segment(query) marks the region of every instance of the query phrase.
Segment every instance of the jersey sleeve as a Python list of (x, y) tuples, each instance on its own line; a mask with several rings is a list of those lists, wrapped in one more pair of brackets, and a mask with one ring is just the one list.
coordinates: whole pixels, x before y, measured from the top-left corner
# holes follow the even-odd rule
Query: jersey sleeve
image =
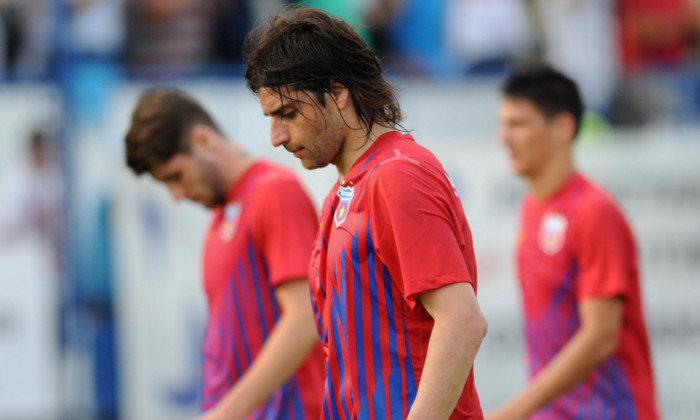
[(590, 204), (578, 215), (574, 235), (574, 245), (579, 264), (579, 280), (576, 286), (576, 294), (578, 300), (619, 297), (626, 298), (630, 292), (631, 286), (632, 270), (636, 270), (635, 255), (631, 234), (623, 216), (617, 208), (610, 202), (600, 200)]
[(272, 283), (277, 285), (285, 281), (308, 277), (309, 262), (312, 246), (319, 223), (313, 206), (307, 194), (297, 180), (290, 176), (275, 176), (267, 179), (255, 189), (255, 205), (252, 213), (251, 228), (254, 242), (264, 253), (268, 266)]
[(410, 308), (417, 306), (417, 294), (457, 282), (468, 282), (476, 286), (469, 273), (463, 252), (465, 246), (470, 246), (460, 225), (460, 220), (467, 221), (459, 212), (463, 212), (455, 192), (445, 174), (422, 166), (418, 162), (400, 161), (381, 165), (370, 181), (368, 193), (370, 225), (375, 249), (391, 275), (401, 289)]

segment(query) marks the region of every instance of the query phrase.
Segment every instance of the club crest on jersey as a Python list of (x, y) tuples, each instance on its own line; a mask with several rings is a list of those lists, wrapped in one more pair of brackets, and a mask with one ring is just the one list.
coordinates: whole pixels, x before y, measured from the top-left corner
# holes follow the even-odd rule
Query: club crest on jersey
[(553, 255), (560, 251), (563, 246), (565, 241), (568, 222), (564, 215), (556, 213), (546, 213), (542, 219), (538, 239), (540, 248), (546, 255)]
[(241, 204), (238, 202), (227, 204), (224, 209), (223, 220), (219, 230), (219, 236), (222, 241), (227, 242), (231, 240), (235, 234), (241, 210)]
[(335, 212), (334, 216), (334, 220), (337, 227), (345, 221), (347, 217), (349, 210), (351, 201), (354, 195), (354, 186), (350, 186), (348, 187), (340, 187), (337, 194), (340, 198), (340, 202)]

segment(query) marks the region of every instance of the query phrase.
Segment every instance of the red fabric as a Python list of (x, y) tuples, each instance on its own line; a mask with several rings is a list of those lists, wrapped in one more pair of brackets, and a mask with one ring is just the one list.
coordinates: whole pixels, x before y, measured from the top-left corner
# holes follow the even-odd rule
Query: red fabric
[(308, 262), (318, 225), (318, 219), (310, 199), (296, 178), (287, 173), (273, 173), (259, 180), (255, 188), (255, 197), (251, 211), (251, 233), (254, 241), (267, 259), (270, 281), (275, 285), (291, 279), (308, 278)]
[[(356, 161), (343, 182), (332, 188), (322, 208), (321, 225), (314, 248), (310, 269), (314, 307), (328, 362), (327, 390), (324, 400), (323, 418), (358, 419), (400, 419), (406, 417), (413, 403), (425, 361), (433, 320), (417, 298), (418, 293), (458, 282), (470, 282), (476, 291), (477, 275), (470, 229), (460, 202), (453, 187), (437, 159), (409, 136), (395, 131), (382, 136)], [(471, 372), (451, 419), (479, 419), (483, 416)]]
[(569, 391), (535, 414), (532, 419), (576, 418), (589, 419), (626, 418), (658, 420), (649, 343), (642, 307), (637, 251), (632, 233), (624, 217), (610, 197), (598, 187), (576, 173), (555, 195), (543, 202), (538, 202), (532, 195), (526, 198), (522, 207), (520, 242), (518, 252), (518, 270), (523, 293), (525, 316), (525, 336), (531, 377), (546, 367), (577, 331), (580, 325), (578, 310), (580, 302), (590, 299), (623, 298), (624, 308), (619, 345), (615, 353), (598, 366), (595, 371)]
[(686, 58), (689, 50), (688, 35), (694, 25), (698, 24), (694, 20), (688, 0), (619, 0), (620, 38), (623, 61), (627, 70), (633, 72), (647, 65), (678, 65)]
[[(226, 205), (214, 210), (204, 249), (204, 285), (209, 305), (209, 316), (203, 346), (203, 356), (201, 405), (205, 410), (214, 406), (250, 367), (281, 314), (281, 309), (275, 297), (275, 286), (285, 281), (307, 277), (310, 251), (317, 226), (316, 214), (307, 195), (291, 171), (261, 160), (254, 164), (232, 187), (228, 195)], [(323, 354), (319, 344), (310, 354), (299, 370), (264, 403), (263, 407), (250, 415), (247, 420), (267, 418), (315, 418), (319, 416), (324, 377)]]

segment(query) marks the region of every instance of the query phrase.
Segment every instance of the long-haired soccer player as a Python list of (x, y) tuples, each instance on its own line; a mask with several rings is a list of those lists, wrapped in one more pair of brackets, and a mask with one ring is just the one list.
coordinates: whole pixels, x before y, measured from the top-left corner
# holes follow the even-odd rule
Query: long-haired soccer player
[(395, 130), (401, 120), (400, 108), (373, 52), (347, 23), (315, 8), (299, 8), (276, 15), (268, 26), (260, 26), (250, 35), (246, 76), (249, 87), (259, 98), (263, 112), (271, 118), (271, 139), (274, 146), (284, 146), (307, 170), (334, 164), (340, 176), (325, 200), (310, 269), (313, 303), (328, 362), (322, 419), (481, 419), (482, 413), (472, 374), (472, 364), (488, 327), (476, 301), (477, 277), (471, 233), (460, 200), (440, 162), (410, 136)]

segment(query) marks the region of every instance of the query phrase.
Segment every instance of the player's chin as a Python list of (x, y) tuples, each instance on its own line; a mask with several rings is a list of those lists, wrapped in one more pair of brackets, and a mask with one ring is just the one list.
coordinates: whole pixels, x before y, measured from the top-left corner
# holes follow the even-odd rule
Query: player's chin
[(321, 166), (316, 160), (305, 158), (299, 158), (301, 163), (304, 168), (308, 170), (315, 169), (321, 167)]

